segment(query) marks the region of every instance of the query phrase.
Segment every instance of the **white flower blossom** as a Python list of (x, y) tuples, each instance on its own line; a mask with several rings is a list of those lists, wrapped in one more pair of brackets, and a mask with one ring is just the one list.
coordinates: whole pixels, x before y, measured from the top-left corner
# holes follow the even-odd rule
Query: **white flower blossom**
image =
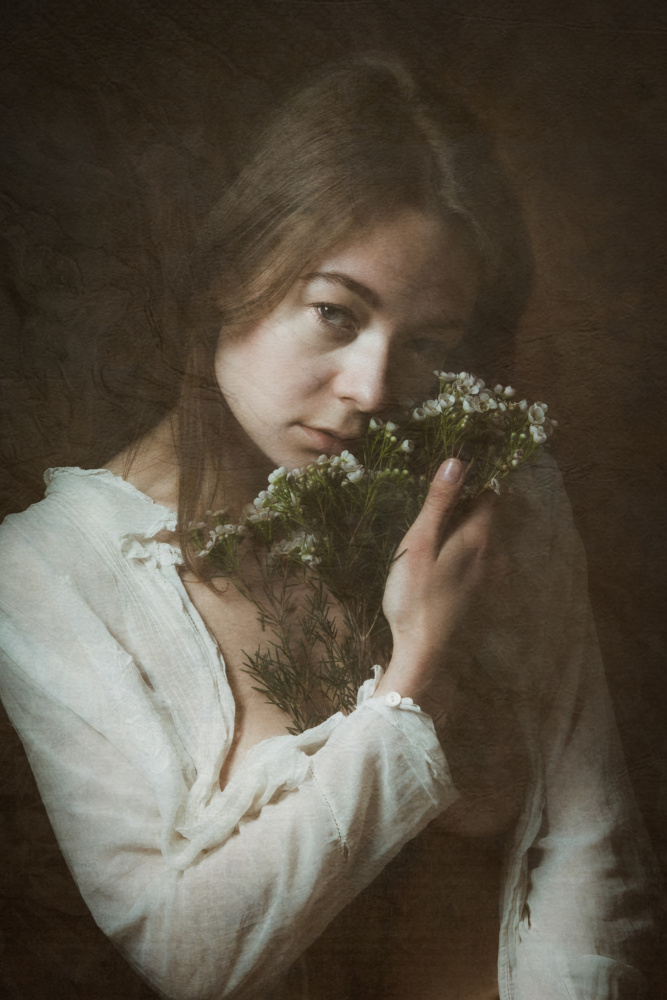
[(544, 424), (546, 415), (547, 405), (537, 402), (529, 407), (527, 412), (530, 423), (540, 425)]
[(218, 525), (215, 530), (217, 536), (226, 536), (237, 535), (242, 536), (246, 534), (247, 530), (243, 525), (228, 523), (223, 525)]
[(371, 417), (369, 424), (370, 430), (375, 431), (380, 430), (383, 426), (383, 421), (379, 418)]
[(395, 423), (391, 421), (387, 421), (385, 427), (385, 431), (389, 434), (393, 434), (399, 428)]
[(319, 559), (315, 555), (315, 538), (313, 534), (308, 534), (302, 529), (297, 529), (285, 539), (274, 542), (270, 549), (270, 555), (274, 558), (282, 556), (288, 556), (294, 553), (298, 554), (299, 560), (303, 563), (308, 565), (315, 566), (319, 563)]
[(481, 392), (477, 398), (478, 402), (478, 408), (480, 412), (485, 412), (497, 409), (498, 405), (494, 397), (485, 391), (486, 392)]
[(340, 464), (342, 469), (346, 472), (355, 471), (362, 468), (361, 464), (348, 450), (342, 450), (340, 457)]
[(440, 404), (441, 412), (446, 412), (454, 406), (456, 402), (456, 396), (450, 393), (440, 393), (438, 397), (438, 403)]
[(412, 415), (412, 419), (416, 422), (423, 422), (426, 418), (426, 413), (423, 407), (418, 407), (413, 410)]
[(496, 477), (493, 477), (488, 484), (489, 488), (492, 489), (498, 496), (500, 493), (500, 486), (498, 481)]
[(363, 478), (365, 471), (362, 466), (347, 473), (347, 478), (350, 482), (355, 483), (359, 482)]
[(409, 454), (413, 452), (415, 446), (413, 441), (409, 439), (404, 439), (400, 446), (400, 451)]
[(547, 435), (542, 427), (538, 424), (534, 423), (530, 425), (530, 433), (533, 440), (537, 445), (544, 443), (547, 439)]
[(473, 375), (467, 372), (460, 372), (454, 383), (454, 388), (463, 395), (477, 395), (485, 386), (484, 380)]
[(259, 508), (255, 508), (252, 512), (246, 515), (246, 520), (253, 523), (263, 522), (271, 520), (278, 516), (277, 512), (269, 508), (260, 506)]
[(269, 484), (273, 484), (286, 477), (288, 471), (286, 467), (281, 466), (269, 474), (268, 479)]
[(432, 417), (440, 415), (442, 413), (442, 409), (439, 400), (430, 399), (425, 401), (422, 408), (427, 417)]
[(523, 399), (517, 404), (516, 404), (519, 410), (523, 412), (524, 412), (528, 409), (528, 405), (527, 400)]

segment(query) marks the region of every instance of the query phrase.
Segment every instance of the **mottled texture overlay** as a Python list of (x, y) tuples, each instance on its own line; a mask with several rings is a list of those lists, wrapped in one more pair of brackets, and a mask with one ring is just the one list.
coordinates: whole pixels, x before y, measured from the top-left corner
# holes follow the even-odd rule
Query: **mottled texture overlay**
[[(21, 510), (43, 496), (42, 472), (51, 465), (99, 465), (125, 445), (137, 426), (172, 403), (182, 341), (180, 296), (187, 291), (186, 259), (208, 210), (224, 188), (246, 137), (267, 110), (301, 78), (330, 60), (368, 49), (392, 49), (428, 69), (464, 98), (492, 138), (519, 200), (534, 249), (535, 274), (531, 298), (518, 330), (514, 381), (529, 398), (545, 398), (560, 424), (556, 452), (588, 556), (591, 600), (631, 779), (663, 871), (667, 865), (667, 766), (664, 607), (665, 579), (665, 233), (667, 129), (667, 14), (659, 3), (534, 1), (331, 2), (172, 0), (29, 2), (3, 5), (0, 174), (2, 271), (0, 302), (2, 514)], [(95, 928), (60, 857), (16, 736), (3, 721), (0, 841), (0, 994), (17, 1000), (136, 998), (152, 995)], [(338, 997), (375, 995), (362, 970), (358, 981), (330, 985)], [(379, 915), (397, 886), (389, 874), (375, 895)], [(493, 848), (473, 844), (459, 871)], [(656, 998), (667, 979), (656, 956)], [(334, 926), (322, 956), (336, 955)], [(394, 863), (394, 873), (410, 866), (407, 854)]]

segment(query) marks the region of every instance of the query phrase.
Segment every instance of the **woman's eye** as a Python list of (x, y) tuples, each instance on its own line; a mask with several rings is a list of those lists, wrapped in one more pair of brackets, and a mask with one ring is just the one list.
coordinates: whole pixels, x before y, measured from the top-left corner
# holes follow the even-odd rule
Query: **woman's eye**
[(354, 330), (356, 326), (355, 318), (351, 312), (346, 308), (328, 303), (316, 303), (315, 305), (319, 318), (327, 324), (333, 326), (346, 330)]

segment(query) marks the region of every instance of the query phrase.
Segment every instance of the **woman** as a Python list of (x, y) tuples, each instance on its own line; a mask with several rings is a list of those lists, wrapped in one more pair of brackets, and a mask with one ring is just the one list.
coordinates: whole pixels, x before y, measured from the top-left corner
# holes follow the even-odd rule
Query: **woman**
[[(446, 531), (464, 476), (459, 461), (443, 466), (389, 576), (383, 604), (395, 645), (383, 677), (364, 686), (359, 709), (296, 737), (285, 734), (289, 719), (260, 696), (243, 670), (244, 651), (260, 646), (263, 636), (252, 606), (207, 578), (187, 530), (208, 508), (224, 506), (236, 517), (271, 472), (354, 447), (373, 413), (389, 413), (402, 398), (427, 395), (435, 368), (481, 353), (493, 375), (501, 342), (521, 309), (527, 272), (501, 177), (459, 111), (429, 109), (404, 69), (373, 59), (331, 71), (295, 96), (273, 120), (211, 218), (188, 293), (186, 367), (178, 404), (171, 414), (99, 470), (52, 470), (45, 500), (3, 527), (2, 699), (24, 742), (60, 845), (96, 921), (155, 988), (168, 997), (356, 996), (522, 998), (638, 996), (643, 982), (635, 966), (651, 925), (644, 893), (648, 864), (622, 767), (583, 587), (581, 558), (557, 476), (548, 462), (534, 468), (506, 505), (484, 502)], [(496, 846), (506, 838), (499, 949), (490, 907), (465, 914), (466, 897), (499, 878)], [(345, 906), (349, 940), (328, 936), (306, 951)], [(317, 976), (318, 964), (338, 946), (340, 980)], [(436, 900), (439, 921), (426, 936), (412, 931)], [(462, 850), (459, 836), (483, 837), (481, 849)], [(421, 707), (418, 712), (394, 705), (396, 692)]]

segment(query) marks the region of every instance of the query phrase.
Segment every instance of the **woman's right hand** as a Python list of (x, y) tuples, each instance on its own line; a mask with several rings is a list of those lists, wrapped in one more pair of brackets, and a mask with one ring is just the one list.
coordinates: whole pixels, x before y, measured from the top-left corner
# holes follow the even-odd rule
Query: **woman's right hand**
[(449, 710), (461, 669), (470, 661), (475, 645), (481, 638), (482, 624), (485, 620), (486, 599), (499, 572), (500, 561), (495, 550), (492, 526), (496, 498), (487, 494), (479, 499), (470, 513), (449, 533), (447, 528), (459, 498), (464, 476), (462, 462), (452, 458), (441, 466), (435, 476), (421, 512), (405, 536), (389, 574), (384, 595), (383, 610), (391, 628), (394, 645), (392, 659), (375, 694), (398, 690), (402, 696), (409, 696), (434, 718)]

